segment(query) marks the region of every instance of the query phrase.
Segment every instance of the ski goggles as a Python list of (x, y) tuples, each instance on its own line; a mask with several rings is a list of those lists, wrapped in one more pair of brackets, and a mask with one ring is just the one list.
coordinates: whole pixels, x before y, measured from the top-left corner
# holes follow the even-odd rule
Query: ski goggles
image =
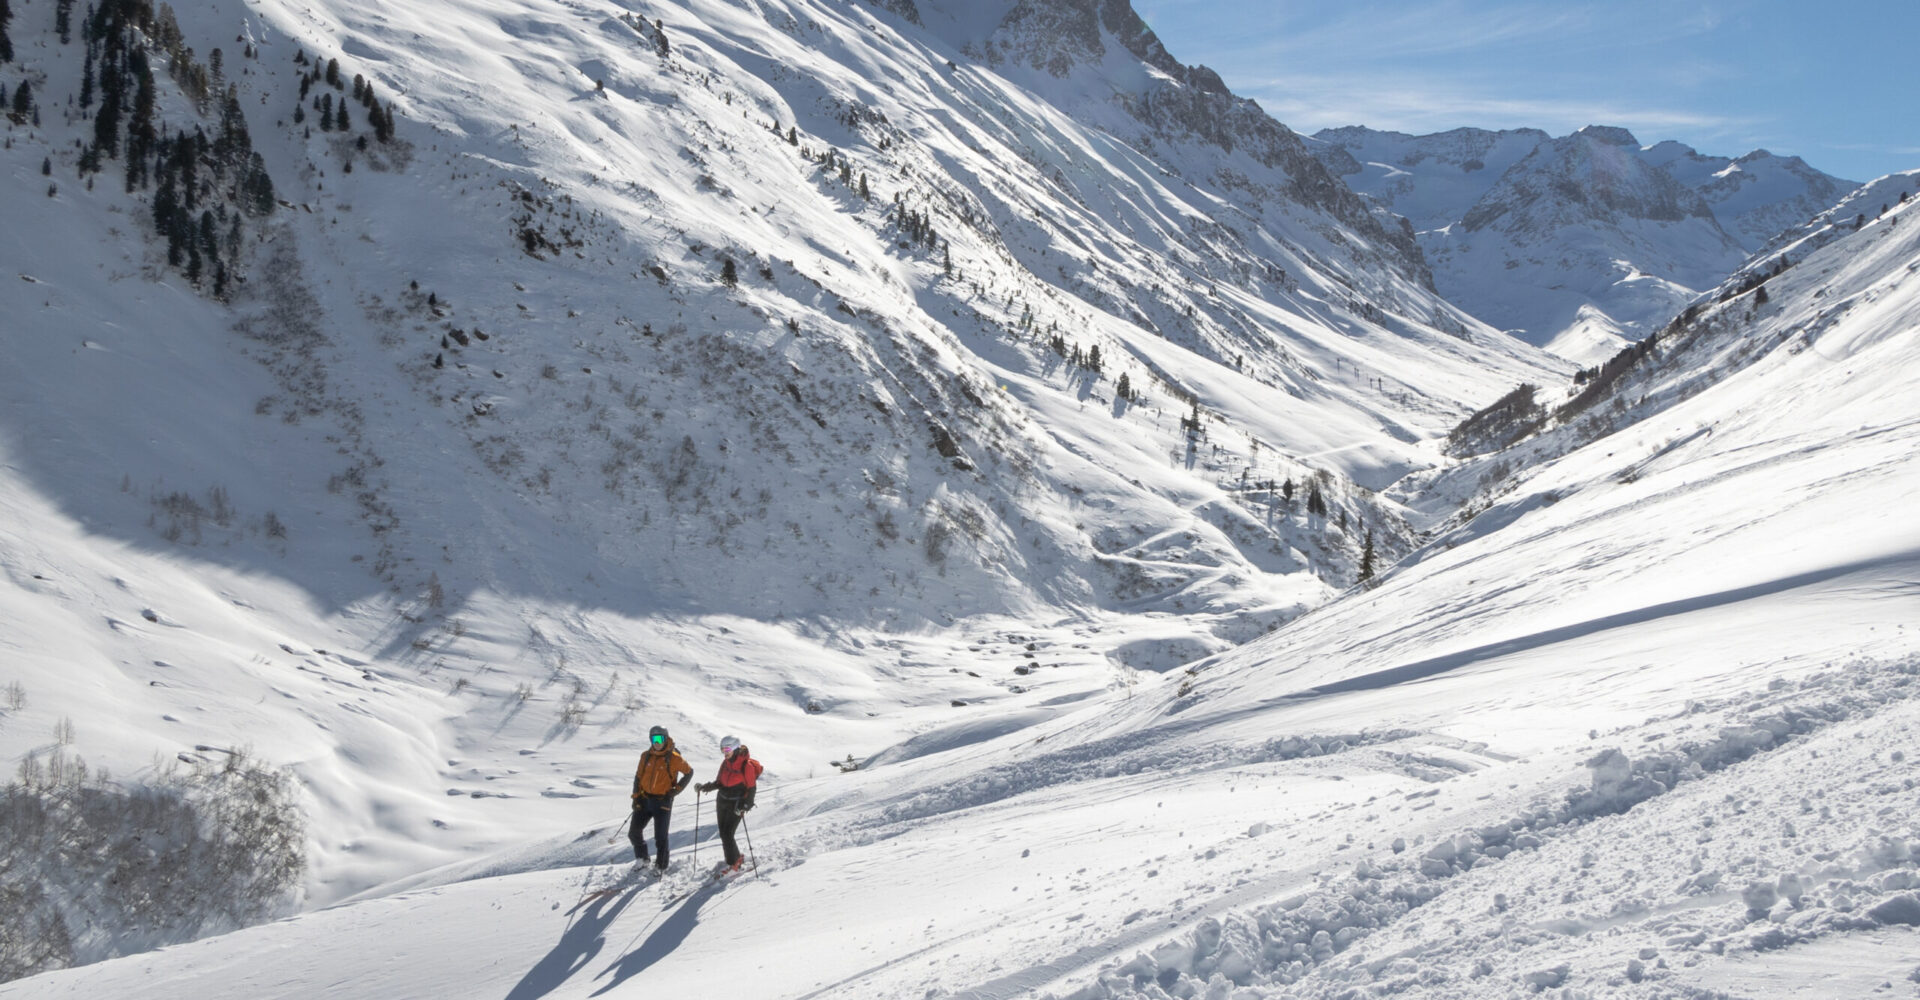
[(651, 736), (651, 743), (656, 746), (662, 746), (666, 741), (666, 736), (663, 734), (655, 734)]

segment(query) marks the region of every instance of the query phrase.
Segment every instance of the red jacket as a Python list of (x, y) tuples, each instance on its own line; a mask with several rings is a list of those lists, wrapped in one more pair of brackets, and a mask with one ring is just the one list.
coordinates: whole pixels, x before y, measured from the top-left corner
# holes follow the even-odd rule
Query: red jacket
[(731, 805), (750, 808), (753, 802), (758, 778), (763, 770), (762, 764), (750, 757), (748, 750), (745, 746), (741, 746), (721, 764), (715, 783), (719, 798)]

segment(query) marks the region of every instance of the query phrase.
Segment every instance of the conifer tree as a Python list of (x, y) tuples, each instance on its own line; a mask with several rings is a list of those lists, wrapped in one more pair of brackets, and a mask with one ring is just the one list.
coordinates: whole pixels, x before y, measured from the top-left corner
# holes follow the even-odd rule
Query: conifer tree
[(136, 52), (129, 61), (136, 76), (136, 90), (127, 135), (127, 190), (132, 191), (146, 184), (147, 162), (152, 152), (156, 137), (154, 121), (156, 96), (153, 76), (145, 55)]
[(1366, 534), (1358, 578), (1362, 584), (1371, 581), (1375, 575), (1375, 549), (1373, 533), (1370, 528)]
[(117, 75), (104, 66), (101, 75), (101, 105), (95, 119), (95, 146), (109, 158), (117, 158), (119, 147), (119, 123), (122, 111), (121, 87), (113, 81)]
[(12, 15), (9, 0), (0, 0), (0, 65), (13, 60), (14, 54), (12, 44), (8, 35), (7, 27)]
[(256, 151), (250, 154), (247, 174), (241, 185), (242, 207), (256, 215), (266, 215), (272, 212), (276, 204), (273, 185), (261, 154)]
[(731, 257), (724, 259), (721, 275), (721, 282), (730, 288), (737, 286), (738, 277), (735, 263)]

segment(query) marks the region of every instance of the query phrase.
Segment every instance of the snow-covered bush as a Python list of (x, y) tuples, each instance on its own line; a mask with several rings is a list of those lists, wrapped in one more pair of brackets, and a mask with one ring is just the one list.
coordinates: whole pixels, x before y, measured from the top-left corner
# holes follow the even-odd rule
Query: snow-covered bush
[(258, 922), (287, 912), (304, 867), (304, 827), (287, 773), (234, 750), (219, 760), (194, 760), (184, 769), (168, 764), (136, 784), (113, 781), (106, 774), (91, 774), (82, 759), (57, 749), (44, 759), (29, 755), (0, 800), (0, 954), (0, 981), (159, 947)]

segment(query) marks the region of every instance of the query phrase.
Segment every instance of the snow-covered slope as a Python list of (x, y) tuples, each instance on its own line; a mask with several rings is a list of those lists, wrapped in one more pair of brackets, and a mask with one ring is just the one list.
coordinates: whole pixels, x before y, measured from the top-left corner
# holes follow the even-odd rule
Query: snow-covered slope
[[(109, 803), (170, 782), (153, 760), (219, 772), (226, 758), (292, 768), (286, 815), (306, 819), (303, 893), (265, 906), (320, 905), (620, 810), (636, 732), (666, 722), (694, 748), (741, 729), (786, 781), (960, 718), (1037, 720), (1291, 621), (1415, 544), (1404, 510), (1375, 491), (1441, 459), (1432, 439), (1515, 380), (1551, 375), (1551, 359), (1476, 322), (1434, 294), (1418, 253), (1256, 108), (1168, 57), (1125, 6), (1001, 5), (478, 0), (160, 5), (114, 0), (93, 5), (16, 4), (1, 82), (30, 100), (5, 126), (0, 441), (9, 688), (0, 755), (36, 764), (101, 840), (127, 844)], [(93, 928), (27, 966), (101, 958), (216, 928), (167, 898), (157, 919), (63, 898), (58, 886), (118, 875), (86, 868), (35, 899), (33, 916)], [(178, 779), (211, 810), (235, 786), (197, 772)], [(1034, 53), (1071, 41), (1071, 59), (1034, 65)], [(164, 860), (128, 865), (164, 883)]]
[(1490, 131), (1465, 129), (1420, 137), (1353, 127), (1317, 132), (1317, 154), (1360, 192), (1411, 220), (1434, 269), (1437, 287), (1476, 316), (1569, 358), (1591, 363), (1656, 329), (1697, 293), (1713, 286), (1777, 234), (1824, 211), (1855, 185), (1815, 170), (1799, 159), (1758, 150), (1736, 159), (1707, 156), (1672, 140), (1644, 147), (1625, 129), (1593, 126), (1555, 139), (1537, 130)]
[[(154, 10), (154, 141), (175, 152), (143, 187), (111, 156), (92, 174), (83, 39), (60, 43), (51, 4), (16, 2), (5, 82), (41, 94), (2, 149), (0, 439), (0, 754), (21, 767), (4, 819), (5, 957), (22, 973), (0, 996), (566, 996), (647, 992), (768, 996), (1338, 996), (1357, 989), (1492, 997), (1540, 987), (1657, 997), (1751, 982), (1899, 982), (1911, 954), (1913, 581), (1914, 224), (1883, 219), (1799, 250), (1758, 313), (1736, 286), (1673, 335), (1670, 369), (1506, 454), (1450, 464), (1438, 439), (1460, 416), (1552, 366), (1435, 298), (1414, 255), (1300, 158), (1289, 134), (1163, 53), (1121, 4), (437, 2), (262, 1)], [(592, 898), (630, 856), (617, 829), (640, 733), (665, 723), (706, 778), (721, 734), (742, 735), (769, 769), (748, 829), (759, 870), (721, 888), (698, 878), (713, 855), (711, 812), (680, 805), (668, 878)], [(219, 839), (239, 828), (302, 843), (299, 893), (279, 894), (285, 858)], [(211, 223), (155, 232), (166, 175)], [(155, 951), (156, 946), (288, 911), (290, 918)], [(1384, 585), (1353, 588), (1371, 534)], [(1449, 534), (1393, 571), (1430, 518)], [(261, 210), (247, 148), (283, 205)], [(369, 136), (369, 82), (395, 134)]]
[(1642, 360), (1618, 432), (1526, 460), (1440, 543), (1351, 598), (1181, 673), (1014, 733), (954, 726), (853, 773), (780, 783), (751, 818), (761, 870), (720, 886), (686, 874), (590, 896), (614, 878), (609, 824), (586, 827), (359, 902), (185, 946), (0, 987), (7, 996), (580, 996), (727, 991), (765, 997), (1494, 997), (1911, 996), (1920, 959), (1920, 827), (1910, 806), (1920, 731), (1920, 533), (1906, 514), (1920, 498), (1912, 395), (1920, 372), (1920, 226), (1883, 220), (1812, 253), (1769, 281), (1770, 299), (1755, 310), (1750, 291), (1704, 307)]

